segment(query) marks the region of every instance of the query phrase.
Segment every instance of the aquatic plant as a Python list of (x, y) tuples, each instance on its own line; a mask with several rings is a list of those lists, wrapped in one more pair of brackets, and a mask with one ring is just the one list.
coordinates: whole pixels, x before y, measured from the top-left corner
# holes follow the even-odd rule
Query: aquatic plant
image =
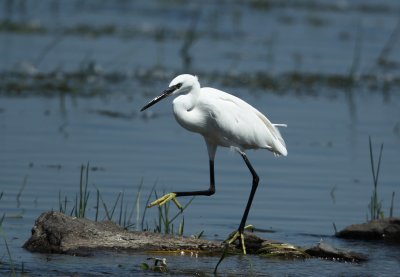
[[(131, 205), (125, 200), (126, 196), (124, 191), (119, 192), (115, 200), (110, 205), (106, 203), (99, 188), (93, 185), (96, 189), (96, 204), (94, 207), (95, 211), (95, 221), (102, 220), (108, 220), (113, 221), (125, 229), (132, 229), (145, 231), (151, 229), (145, 220), (148, 205), (153, 194), (157, 195), (155, 189), (157, 181), (153, 186), (147, 198), (142, 215), (140, 213), (140, 201), (142, 192), (143, 180), (141, 180), (136, 193), (135, 199)], [(88, 190), (89, 170), (90, 168), (89, 163), (81, 166), (79, 189), (79, 193), (76, 193), (74, 205), (68, 213), (68, 205), (69, 201), (67, 196), (62, 196), (60, 190), (59, 195), (59, 211), (65, 214), (69, 213), (72, 216), (83, 218), (87, 218), (87, 210), (90, 193)], [(164, 205), (164, 207), (158, 209), (158, 215), (154, 222), (154, 232), (169, 234), (183, 235), (184, 227), (184, 217), (175, 231), (173, 223), (191, 203), (195, 197), (192, 197), (182, 210), (172, 217), (169, 212), (169, 205)], [(104, 212), (103, 218), (100, 218), (100, 213), (101, 207)], [(1, 193), (0, 200), (2, 195)]]
[(4, 237), (4, 243), (6, 248), (9, 261), (10, 271), (10, 275), (12, 276), (16, 276), (16, 272), (14, 263), (9, 247), (6, 239)]
[(25, 188), (27, 183), (27, 175), (25, 175), (20, 189), (19, 190), (16, 196), (17, 206), (19, 208), (21, 203), (20, 200), (21, 195)]
[[(77, 193), (75, 196), (75, 203), (73, 207), (70, 212), (71, 217), (73, 215), (79, 218), (85, 218), (87, 209), (88, 199), (89, 201), (90, 192), (87, 190), (89, 174), (89, 162), (85, 165), (81, 165), (80, 173), (79, 194)], [(66, 195), (62, 200), (61, 191), (59, 191), (59, 211), (65, 214), (67, 213), (67, 206), (69, 202)]]
[(85, 218), (86, 210), (90, 192), (87, 191), (88, 180), (89, 176), (89, 163), (87, 163), (86, 167), (83, 165), (81, 165), (80, 182), (79, 189), (80, 187), (79, 194), (79, 201), (78, 198), (78, 194), (76, 194), (75, 205), (74, 209), (75, 213), (75, 217), (81, 218)]
[[(4, 212), (0, 219), (0, 230), (2, 226), (2, 224), (3, 222), (5, 217), (5, 213)], [(4, 194), (4, 192), (1, 192), (0, 195), (0, 200), (1, 200)]]
[[(7, 271), (9, 276), (25, 276), (25, 265), (23, 261), (21, 261), (21, 266), (19, 267), (15, 262), (15, 258), (13, 258), (10, 248), (4, 235), (5, 234), (0, 234), (3, 238), (6, 251), (6, 253), (8, 261), (2, 260), (4, 257), (3, 255), (0, 259), (0, 265), (3, 273)], [(6, 271), (3, 270), (5, 267)]]
[(369, 137), (369, 148), (371, 167), (372, 174), (373, 180), (373, 186), (374, 186), (371, 198), (370, 197), (370, 202), (368, 206), (371, 220), (380, 219), (378, 218), (383, 218), (384, 216), (382, 209), (382, 201), (378, 201), (378, 181), (380, 170), (381, 162), (383, 147), (383, 143), (381, 144), (376, 170), (375, 169), (375, 165), (373, 152), (372, 147), (371, 137)]
[(395, 193), (393, 190), (392, 194), (391, 203), (389, 214), (389, 217), (393, 217), (393, 213), (394, 201)]
[[(110, 210), (107, 205), (104, 201), (98, 188), (97, 190), (97, 195), (99, 196), (102, 203), (102, 205), (106, 214), (106, 216), (105, 216), (107, 220), (112, 220), (113, 218), (116, 207), (121, 198), (121, 196), (125, 193), (123, 192), (119, 192), (116, 199), (114, 203), (114, 206), (113, 204)], [(97, 205), (96, 209), (98, 210), (99, 207)], [(123, 201), (122, 199), (121, 203)]]
[(8, 19), (6, 19), (0, 21), (0, 31), (1, 33), (5, 32), (9, 33), (26, 34), (42, 34), (46, 32), (46, 29), (37, 22), (31, 21), (33, 22), (15, 22)]
[(149, 260), (154, 260), (154, 266), (152, 266), (145, 262), (139, 265), (140, 269), (145, 270), (149, 270), (151, 271), (164, 273), (168, 272), (168, 266), (167, 268), (166, 258), (162, 258), (150, 257), (146, 259)]
[(0, 229), (2, 227), (2, 223), (3, 223), (5, 217), (5, 213), (3, 213), (2, 217), (0, 219)]
[[(178, 228), (176, 232), (174, 230), (174, 225), (173, 223), (178, 216), (182, 214), (185, 209), (189, 206), (194, 199), (194, 195), (183, 208), (172, 217), (171, 218), (169, 212), (170, 202), (168, 202), (162, 206), (158, 206), (158, 218), (154, 220), (155, 227), (153, 231), (157, 233), (174, 234), (181, 236), (183, 235), (184, 225), (184, 218), (182, 215), (182, 221), (179, 223)], [(157, 200), (158, 198), (157, 194), (154, 190), (154, 194), (156, 198)], [(147, 206), (146, 204), (146, 208), (147, 210)]]

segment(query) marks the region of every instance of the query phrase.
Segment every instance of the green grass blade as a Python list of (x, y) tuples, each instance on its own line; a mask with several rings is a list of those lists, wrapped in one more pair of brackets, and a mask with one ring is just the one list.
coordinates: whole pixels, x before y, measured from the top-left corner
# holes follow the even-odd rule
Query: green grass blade
[(374, 186), (376, 186), (376, 178), (375, 173), (374, 162), (372, 146), (371, 138), (369, 135), (369, 148), (370, 156), (371, 168), (374, 182)]
[[(395, 192), (393, 190), (392, 194), (391, 203), (389, 216), (392, 217), (393, 217), (393, 213), (394, 203)], [(1, 222), (0, 225), (1, 227)]]
[(123, 226), (122, 223), (123, 207), (124, 191), (122, 191), (122, 194), (120, 204), (120, 211), (118, 224), (121, 226)]
[(90, 166), (88, 161), (87, 163), (86, 168), (85, 185), (84, 183), (83, 195), (81, 195), (82, 203), (82, 208), (80, 212), (80, 216), (83, 218), (84, 218), (86, 214), (86, 210), (89, 196), (89, 194), (87, 191), (88, 182), (89, 176), (89, 172)]
[(79, 196), (80, 194), (79, 201), (79, 205), (77, 202), (76, 210), (76, 214), (75, 212), (76, 217), (79, 217), (79, 213), (81, 212), (83, 205), (82, 201), (83, 201), (82, 197), (83, 193), (83, 183), (84, 165), (81, 165), (80, 178), (80, 185)]
[(5, 215), (7, 214), (3, 213), (2, 217), (0, 219), (0, 229), (1, 227), (3, 222), (5, 218)]
[(59, 197), (59, 212), (64, 213), (66, 212), (64, 211), (63, 210), (61, 196), (61, 191), (59, 191), (58, 197), (59, 195), (58, 199)]
[(155, 193), (155, 188), (157, 184), (158, 181), (156, 180), (152, 188), (153, 189), (151, 189), (146, 201), (144, 210), (142, 216), (140, 227), (141, 230), (143, 230), (144, 222), (146, 214), (148, 208), (147, 208), (150, 202), (151, 195), (152, 195), (154, 191)]
[(17, 206), (19, 208), (21, 203), (20, 200), (20, 198), (27, 184), (27, 175), (25, 175), (20, 189), (19, 190), (16, 196)]
[(178, 229), (178, 236), (183, 236), (184, 226), (184, 217), (182, 217), (182, 222), (179, 224)]
[(375, 164), (372, 146), (372, 141), (370, 136), (369, 139), (369, 148), (370, 156), (371, 168), (373, 180), (373, 185), (374, 187), (369, 206), (370, 211), (371, 219), (372, 220), (380, 218), (383, 218), (384, 216), (382, 209), (382, 205), (383, 204), (378, 201), (378, 183), (381, 165), (382, 159), (383, 148), (384, 144), (382, 143), (380, 147), (379, 155), (376, 170), (375, 169)]
[(378, 161), (377, 167), (376, 178), (376, 184), (378, 184), (378, 179), (380, 171), (381, 161), (383, 149), (383, 144), (382, 142), (380, 149), (380, 151)]
[(183, 213), (183, 212), (192, 202), (195, 198), (195, 196), (193, 196), (188, 202), (188, 203), (183, 206), (182, 211), (180, 211), (169, 221), (172, 222), (173, 222), (179, 215)]
[(78, 205), (78, 196), (76, 193), (75, 202), (75, 217), (78, 217), (79, 208)]
[(136, 212), (136, 231), (139, 231), (139, 228), (142, 228), (142, 226), (139, 226), (140, 214), (140, 203), (141, 193), (143, 182), (143, 178), (142, 178), (138, 187), (138, 189), (135, 200), (134, 205), (135, 208), (133, 208), (129, 217), (129, 222), (130, 222), (133, 215), (134, 209)]
[(99, 209), (99, 195), (100, 193), (98, 189), (96, 189), (96, 208), (95, 219), (96, 223), (98, 221)]
[[(107, 206), (102, 197), (102, 195), (100, 191), (97, 187), (96, 185), (93, 186), (96, 188), (97, 192), (97, 207), (98, 205), (97, 210), (100, 210), (99, 209), (99, 200), (100, 200), (105, 211), (105, 218), (107, 218), (107, 220), (111, 220)], [(96, 212), (96, 213), (98, 217), (98, 211)]]
[(16, 276), (15, 268), (14, 265), (14, 261), (13, 261), (11, 253), (7, 242), (5, 238), (4, 240), (7, 252), (9, 259), (11, 272), (12, 276)]
[(116, 200), (112, 208), (111, 213), (111, 218), (113, 217), (116, 207), (117, 206), (121, 196), (121, 192), (119, 192)]
[(67, 209), (67, 203), (68, 201), (67, 196), (65, 196), (64, 201), (64, 213), (66, 213)]

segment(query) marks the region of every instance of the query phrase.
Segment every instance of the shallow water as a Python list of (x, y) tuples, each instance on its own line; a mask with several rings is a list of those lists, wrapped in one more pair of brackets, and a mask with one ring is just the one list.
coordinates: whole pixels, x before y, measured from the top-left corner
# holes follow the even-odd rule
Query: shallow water
[[(2, 235), (9, 247), (14, 264), (25, 269), (31, 275), (121, 275), (154, 274), (141, 271), (138, 264), (146, 261), (148, 254), (100, 253), (92, 257), (33, 254), (20, 248), (28, 238), (35, 219), (44, 211), (59, 208), (59, 194), (70, 199), (66, 210), (70, 211), (79, 188), (80, 164), (90, 163), (89, 183), (90, 197), (88, 217), (94, 219), (96, 187), (100, 190), (105, 201), (110, 207), (122, 190), (125, 194), (124, 201), (132, 207), (141, 183), (140, 215), (147, 197), (154, 183), (158, 192), (204, 189), (208, 187), (208, 158), (203, 138), (182, 129), (172, 117), (170, 100), (166, 100), (142, 114), (138, 110), (166, 86), (174, 73), (182, 70), (183, 60), (179, 53), (186, 30), (193, 20), (190, 15), (198, 6), (191, 2), (181, 6), (172, 1), (165, 5), (155, 2), (96, 4), (89, 1), (81, 6), (55, 2), (44, 2), (35, 9), (14, 10), (1, 16), (19, 22), (38, 20), (46, 32), (39, 34), (0, 32), (0, 50), (9, 54), (1, 61), (0, 136), (0, 192), (4, 193), (0, 201), (0, 216), (6, 215), (2, 227)], [(384, 143), (379, 190), (385, 215), (389, 214), (392, 191), (396, 193), (393, 214), (399, 215), (398, 194), (400, 154), (400, 98), (395, 84), (391, 86), (390, 81), (396, 79), (397, 67), (373, 69), (373, 73), (389, 82), (389, 87), (359, 82), (350, 88), (317, 83), (310, 87), (289, 85), (287, 89), (272, 91), (251, 83), (245, 85), (230, 81), (223, 73), (229, 67), (229, 74), (256, 74), (266, 70), (278, 78), (287, 71), (296, 70), (300, 73), (348, 74), (352, 61), (358, 22), (362, 27), (362, 51), (357, 73), (368, 73), (396, 24), (396, 17), (390, 10), (367, 12), (355, 3), (342, 11), (329, 10), (327, 2), (319, 2), (323, 8), (278, 6), (262, 11), (244, 3), (229, 5), (218, 3), (203, 6), (197, 28), (200, 34), (189, 50), (192, 61), (189, 72), (198, 72), (202, 84), (227, 90), (242, 98), (266, 114), (272, 122), (289, 124), (281, 131), (288, 147), (289, 156), (276, 158), (268, 151), (249, 151), (248, 155), (261, 180), (248, 220), (256, 228), (274, 231), (257, 235), (302, 246), (311, 246), (323, 239), (340, 248), (351, 249), (368, 255), (371, 261), (358, 265), (317, 260), (297, 261), (270, 260), (253, 257), (230, 257), (221, 265), (220, 272), (229, 275), (298, 275), (319, 276), (356, 275), (391, 276), (400, 266), (398, 246), (337, 240), (333, 236), (333, 223), (340, 229), (352, 223), (364, 222), (368, 213), (368, 205), (373, 187), (370, 167), (368, 137), (372, 137), (376, 159), (380, 143)], [(216, 159), (216, 194), (211, 197), (196, 197), (184, 214), (186, 236), (204, 231), (205, 238), (222, 240), (238, 226), (250, 189), (251, 177), (240, 156), (230, 150), (219, 148)], [(59, 32), (84, 23), (92, 26), (115, 25), (118, 30), (135, 29), (136, 33), (121, 35), (122, 31), (96, 37), (79, 34), (67, 35), (48, 51), (34, 69), (46, 77), (36, 77), (29, 68)], [(166, 256), (172, 275), (211, 274), (217, 261), (215, 257)], [(71, 91), (61, 92), (39, 83), (48, 80), (64, 80), (66, 72), (83, 72), (84, 80), (67, 78), (66, 82)], [(3, 239), (0, 243), (0, 272), (9, 272), (9, 257)], [(395, 64), (399, 57), (398, 47), (393, 47), (387, 58)], [(157, 210), (147, 210), (146, 221), (151, 229)], [(381, 4), (394, 10), (399, 9), (397, 2), (387, 1)], [(226, 8), (227, 13), (216, 20), (214, 16), (220, 8)], [(157, 40), (152, 32), (159, 29), (167, 30)], [(14, 83), (26, 85), (21, 91), (16, 92)], [(27, 75), (11, 77), (8, 73), (16, 71)], [(119, 78), (108, 78), (110, 72)]]

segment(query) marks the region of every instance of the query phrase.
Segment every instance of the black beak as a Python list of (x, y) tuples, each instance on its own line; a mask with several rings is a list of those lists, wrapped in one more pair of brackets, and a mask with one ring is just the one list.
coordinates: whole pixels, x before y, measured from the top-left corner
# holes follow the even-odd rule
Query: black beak
[(167, 97), (177, 89), (180, 88), (180, 84), (174, 86), (172, 86), (167, 89), (160, 95), (156, 97), (147, 104), (140, 110), (141, 112), (145, 110), (163, 99)]

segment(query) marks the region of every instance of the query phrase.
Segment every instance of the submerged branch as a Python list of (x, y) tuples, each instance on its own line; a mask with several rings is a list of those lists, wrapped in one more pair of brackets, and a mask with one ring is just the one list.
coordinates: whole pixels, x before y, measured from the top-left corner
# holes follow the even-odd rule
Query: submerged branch
[[(193, 253), (197, 255), (217, 256), (222, 254), (226, 246), (222, 241), (212, 241), (190, 237), (175, 236), (149, 232), (128, 231), (109, 221), (103, 222), (95, 222), (87, 219), (68, 216), (59, 212), (46, 212), (39, 216), (34, 225), (31, 238), (22, 246), (31, 252), (54, 253), (80, 255), (90, 255), (102, 250), (112, 251), (145, 252), (153, 252), (169, 254)], [(251, 233), (245, 233), (245, 242), (248, 253), (266, 257), (289, 259), (302, 259), (315, 257), (331, 259), (337, 261), (349, 261), (358, 262), (366, 260), (362, 255), (353, 254), (349, 257), (349, 252), (338, 251), (332, 247), (326, 247), (320, 251), (309, 251), (289, 244), (263, 239)], [(228, 246), (228, 254), (241, 254), (241, 245), (238, 243)], [(326, 249), (333, 249), (333, 253), (327, 253)], [(320, 248), (320, 244), (309, 249)]]

